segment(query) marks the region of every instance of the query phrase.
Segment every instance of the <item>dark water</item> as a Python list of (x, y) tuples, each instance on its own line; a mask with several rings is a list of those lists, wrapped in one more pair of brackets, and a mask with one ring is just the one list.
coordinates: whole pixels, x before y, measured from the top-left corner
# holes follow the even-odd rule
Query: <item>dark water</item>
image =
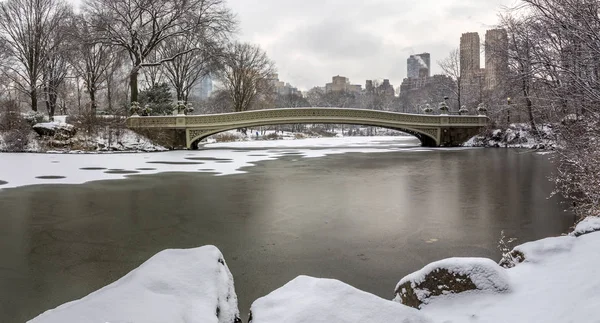
[(38, 186), (0, 190), (0, 322), (22, 322), (62, 303), (79, 298), (116, 280), (159, 251), (168, 248), (185, 248), (213, 244), (221, 249), (234, 276), (242, 313), (246, 314), (252, 301), (279, 287), (300, 274), (339, 279), (359, 288), (390, 299), (397, 280), (432, 261), (451, 256), (481, 256), (499, 259), (497, 243), (501, 230), (523, 242), (562, 233), (573, 223), (572, 215), (565, 213), (557, 198), (547, 199), (553, 187), (546, 178), (553, 169), (546, 157), (514, 150), (477, 150), (335, 155), (316, 159), (299, 159), (296, 155), (261, 163), (243, 175), (214, 177), (209, 174), (176, 173), (133, 177), (127, 180), (94, 182), (82, 185)]

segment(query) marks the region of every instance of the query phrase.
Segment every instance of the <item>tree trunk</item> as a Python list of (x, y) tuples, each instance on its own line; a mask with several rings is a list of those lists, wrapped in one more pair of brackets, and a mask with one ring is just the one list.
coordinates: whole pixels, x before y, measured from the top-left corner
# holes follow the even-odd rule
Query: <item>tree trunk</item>
[(31, 105), (32, 111), (38, 112), (37, 101), (37, 89), (33, 88), (30, 92)]
[(137, 102), (138, 100), (138, 76), (139, 72), (135, 69), (130, 75), (130, 88), (131, 98), (131, 102)]
[(95, 98), (95, 90), (89, 90), (89, 94), (91, 103), (91, 114), (94, 115), (96, 114), (97, 106)]
[(529, 97), (526, 97), (526, 103), (529, 119), (532, 130), (534, 134), (535, 135), (539, 135), (534, 119), (533, 113), (532, 110), (532, 102)]

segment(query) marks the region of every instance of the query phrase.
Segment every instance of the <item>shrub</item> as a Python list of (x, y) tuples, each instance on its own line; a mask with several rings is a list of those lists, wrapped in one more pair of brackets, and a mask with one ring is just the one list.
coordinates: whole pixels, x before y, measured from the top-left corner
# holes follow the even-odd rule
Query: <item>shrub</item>
[(23, 117), (27, 122), (28, 124), (32, 126), (38, 123), (44, 122), (46, 118), (46, 116), (42, 113), (38, 111), (29, 111), (23, 115)]

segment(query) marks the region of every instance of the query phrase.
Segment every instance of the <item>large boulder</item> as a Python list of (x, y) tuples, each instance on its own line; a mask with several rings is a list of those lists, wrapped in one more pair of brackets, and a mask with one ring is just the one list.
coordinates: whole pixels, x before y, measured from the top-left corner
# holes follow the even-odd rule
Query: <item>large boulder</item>
[(302, 322), (319, 323), (330, 323), (334, 322), (357, 323), (403, 322), (404, 323), (431, 322), (425, 315), (416, 310), (395, 302), (390, 301), (360, 290), (337, 280), (316, 278), (305, 276), (299, 276), (282, 287), (261, 298), (254, 301), (251, 307), (250, 323), (298, 323)]
[(215, 246), (205, 246), (200, 248), (162, 251), (117, 281), (81, 299), (67, 303), (48, 311), (29, 321), (31, 323), (64, 323), (68, 322), (87, 323), (109, 322), (170, 323), (229, 323), (240, 322), (236, 295), (234, 288), (233, 279), (220, 251)]
[(504, 268), (501, 267), (492, 260), (484, 258), (448, 258), (430, 264), (418, 271), (408, 275), (400, 280), (396, 287), (395, 292), (396, 296), (394, 300), (408, 306), (419, 308), (423, 304), (427, 304), (432, 297), (449, 294), (461, 293), (466, 291), (477, 290), (492, 292), (504, 292), (510, 289), (508, 278)]
[(52, 137), (63, 140), (69, 139), (75, 136), (77, 130), (75, 126), (66, 123), (50, 122), (44, 123), (38, 123), (33, 126), (34, 131), (41, 136), (47, 136)]

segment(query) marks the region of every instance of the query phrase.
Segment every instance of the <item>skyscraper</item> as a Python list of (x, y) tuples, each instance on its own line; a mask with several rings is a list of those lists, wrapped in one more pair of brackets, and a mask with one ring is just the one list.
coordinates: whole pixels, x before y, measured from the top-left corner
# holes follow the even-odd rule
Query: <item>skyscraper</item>
[(507, 76), (508, 70), (508, 43), (507, 32), (503, 29), (493, 29), (487, 31), (485, 37), (485, 88), (490, 90), (495, 88), (501, 83), (503, 78)]
[(476, 73), (480, 70), (480, 40), (479, 36), (477, 32), (471, 32), (467, 33), (463, 33), (460, 39), (460, 72), (461, 76), (468, 76), (469, 74)]
[(420, 53), (422, 54), (411, 55), (407, 60), (407, 77), (409, 78), (430, 77), (430, 53)]

